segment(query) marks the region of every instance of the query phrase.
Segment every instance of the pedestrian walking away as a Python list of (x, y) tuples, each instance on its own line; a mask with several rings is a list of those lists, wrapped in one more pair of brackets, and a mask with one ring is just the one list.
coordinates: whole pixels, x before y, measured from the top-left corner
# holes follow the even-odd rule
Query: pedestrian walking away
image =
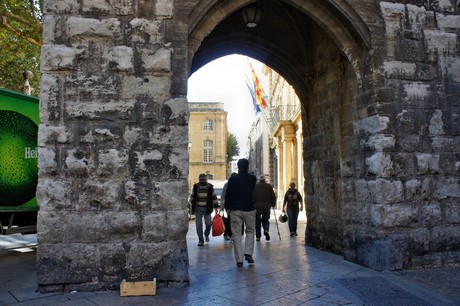
[[(238, 267), (243, 266), (243, 256), (248, 263), (253, 264), (254, 262), (253, 256), (254, 248), (255, 214), (253, 195), (254, 190), (257, 180), (255, 176), (248, 173), (249, 163), (247, 159), (240, 159), (237, 164), (238, 168), (238, 174), (229, 178), (225, 198), (225, 207), (230, 213), (230, 218), (232, 233), (235, 259)], [(245, 230), (245, 234), (244, 247), (243, 245), (241, 229), (244, 224)]]
[(283, 202), (283, 212), (287, 213), (288, 217), (288, 224), (290, 232), (290, 237), (294, 237), (297, 236), (297, 223), (299, 211), (303, 211), (303, 200), (301, 195), (296, 188), (296, 185), (294, 181), (291, 181), (289, 189), (286, 191)]
[[(224, 240), (230, 240), (232, 236), (230, 224), (230, 218), (229, 211), (226, 210), (225, 205), (225, 199), (228, 182), (228, 180), (223, 186), (221, 197), (221, 204), (220, 208), (225, 211), (227, 216), (225, 217), (224, 218), (225, 225), (226, 229), (224, 235)], [(234, 176), (238, 173), (233, 172), (230, 176)]]
[[(198, 246), (204, 246), (204, 241), (209, 242), (209, 236), (211, 229), (212, 224), (211, 215), (213, 211), (213, 207), (217, 211), (217, 197), (214, 191), (213, 185), (207, 182), (206, 174), (199, 174), (199, 182), (193, 185), (192, 197), (191, 201), (192, 207), (192, 212), (195, 216), (196, 231), (199, 239)], [(205, 224), (205, 229), (203, 234), (203, 219)]]
[(275, 206), (276, 202), (276, 197), (272, 185), (266, 182), (266, 177), (263, 175), (259, 175), (259, 180), (254, 189), (254, 203), (256, 210), (256, 241), (260, 241), (262, 233), (261, 226), (263, 229), (263, 233), (267, 242), (270, 240), (269, 230), (270, 222), (269, 224), (270, 214), (271, 208)]

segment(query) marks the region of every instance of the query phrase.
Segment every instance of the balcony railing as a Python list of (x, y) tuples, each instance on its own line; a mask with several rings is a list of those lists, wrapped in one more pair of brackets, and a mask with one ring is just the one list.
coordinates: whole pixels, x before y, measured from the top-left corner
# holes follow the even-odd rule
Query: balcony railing
[(294, 116), (298, 113), (300, 109), (299, 105), (280, 105), (278, 106), (272, 106), (270, 109), (270, 114), (271, 124), (269, 125), (272, 132), (275, 128), (276, 128), (279, 122), (280, 121), (284, 121), (293, 120)]

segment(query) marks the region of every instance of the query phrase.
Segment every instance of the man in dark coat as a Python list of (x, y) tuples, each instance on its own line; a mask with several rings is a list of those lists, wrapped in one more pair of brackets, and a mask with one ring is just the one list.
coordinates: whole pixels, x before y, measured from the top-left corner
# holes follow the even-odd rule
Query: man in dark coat
[[(193, 189), (191, 202), (192, 206), (192, 214), (195, 214), (196, 231), (199, 239), (198, 246), (204, 246), (204, 241), (209, 242), (209, 236), (211, 229), (212, 224), (211, 215), (213, 208), (217, 209), (217, 197), (214, 191), (213, 185), (207, 182), (206, 174), (200, 174), (198, 183), (194, 184)], [(205, 222), (205, 226), (204, 237), (203, 236), (203, 218)]]
[(273, 188), (270, 184), (266, 182), (266, 179), (264, 175), (259, 175), (259, 181), (256, 185), (254, 191), (254, 202), (256, 210), (256, 241), (260, 241), (261, 235), (261, 227), (263, 227), (263, 232), (267, 241), (271, 240), (270, 239), (269, 230), (269, 224), (270, 212), (271, 208), (275, 206), (276, 202), (276, 197)]
[[(238, 174), (229, 178), (225, 198), (225, 208), (230, 211), (231, 226), (234, 243), (234, 253), (238, 268), (243, 265), (243, 257), (249, 263), (255, 263), (252, 257), (254, 249), (255, 206), (254, 208), (253, 193), (257, 178), (255, 176), (248, 173), (249, 163), (247, 159), (240, 159), (237, 164), (238, 166)], [(245, 228), (245, 234), (244, 249), (242, 243), (242, 236), (241, 229), (244, 224)]]

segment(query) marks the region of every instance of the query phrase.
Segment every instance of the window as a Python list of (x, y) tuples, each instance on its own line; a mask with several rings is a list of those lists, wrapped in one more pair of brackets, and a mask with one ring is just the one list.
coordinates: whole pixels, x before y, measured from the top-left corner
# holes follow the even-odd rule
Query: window
[(212, 131), (213, 129), (213, 120), (207, 119), (209, 120), (205, 120), (203, 124), (203, 129), (208, 131)]
[(203, 152), (203, 162), (206, 163), (212, 163), (213, 161), (213, 145), (212, 141), (208, 140), (206, 140), (204, 141)]

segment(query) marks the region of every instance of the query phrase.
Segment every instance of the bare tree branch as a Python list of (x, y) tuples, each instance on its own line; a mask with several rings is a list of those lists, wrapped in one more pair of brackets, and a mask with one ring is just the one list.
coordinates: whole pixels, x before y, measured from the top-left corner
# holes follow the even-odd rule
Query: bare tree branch
[(30, 43), (35, 45), (41, 47), (42, 43), (43, 42), (39, 41), (38, 42), (32, 38), (27, 36), (16, 30), (8, 24), (6, 16), (0, 16), (1, 18), (0, 28), (4, 28), (5, 29), (11, 33), (23, 39), (24, 39)]

